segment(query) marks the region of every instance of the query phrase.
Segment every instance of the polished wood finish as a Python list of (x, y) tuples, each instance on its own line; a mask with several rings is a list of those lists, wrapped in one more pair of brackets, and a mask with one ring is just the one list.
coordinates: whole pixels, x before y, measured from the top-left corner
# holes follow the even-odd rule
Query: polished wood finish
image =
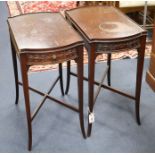
[[(111, 6), (118, 7), (119, 5), (119, 1), (80, 1), (82, 2), (78, 1), (77, 3), (77, 7), (80, 6), (91, 6), (95, 5), (98, 6), (96, 5), (103, 6)], [(107, 56), (107, 64), (109, 67), (107, 77), (107, 82), (110, 87), (111, 83), (111, 53), (108, 53)], [(68, 74), (67, 78), (69, 79), (70, 78)], [(67, 67), (68, 69), (68, 66)], [(67, 86), (68, 88), (68, 85)]]
[(141, 45), (137, 50), (138, 54), (137, 63), (137, 68), (136, 83), (136, 90), (135, 94), (136, 100), (135, 99), (136, 105), (135, 103), (136, 115), (137, 123), (140, 125), (141, 124), (140, 119), (140, 103), (141, 87), (142, 82), (143, 66), (144, 62), (145, 48), (146, 40), (146, 36), (142, 37), (140, 39), (140, 45)]
[[(19, 92), (19, 88), (18, 84), (22, 85), (23, 87), (25, 102), (26, 114), (27, 118), (28, 134), (28, 149), (31, 150), (32, 148), (32, 122), (35, 117), (45, 102), (46, 99), (48, 98), (63, 106), (75, 111), (79, 113), (80, 123), (81, 130), (84, 138), (86, 138), (84, 125), (83, 106), (83, 41), (79, 34), (75, 32), (75, 30), (69, 25), (61, 14), (57, 13), (34, 13), (30, 14), (26, 14), (14, 17), (8, 19), (8, 24), (9, 28), (12, 51), (13, 64), (14, 70), (16, 89), (16, 98), (15, 103), (18, 104)], [(62, 95), (64, 95), (63, 82), (62, 63), (70, 60), (74, 60), (77, 62), (78, 70), (78, 100), (79, 106), (78, 108), (57, 99), (49, 95), (58, 81), (60, 81), (60, 87)], [(33, 65), (44, 65), (47, 64), (59, 64), (59, 75), (49, 90), (45, 93), (44, 93), (29, 86), (28, 73), (29, 67)], [(43, 98), (41, 102), (31, 114), (29, 93), (29, 89), (43, 96)], [(18, 73), (17, 66), (16, 53), (20, 62), (22, 78), (22, 83), (18, 81)]]
[(26, 60), (27, 61), (25, 56), (24, 55), (20, 55), (20, 57), (21, 70), (23, 85), (23, 89), (25, 101), (26, 114), (27, 118), (28, 132), (28, 137), (29, 135), (28, 142), (28, 149), (31, 150), (32, 148), (32, 131), (31, 116), (30, 101), (28, 86), (29, 85), (28, 81), (28, 77), (27, 72), (28, 72), (28, 68), (26, 64)]
[(77, 64), (77, 68), (78, 82), (78, 92), (79, 108), (80, 113), (79, 117), (81, 128), (81, 132), (83, 133), (83, 137), (86, 138), (84, 123), (84, 119), (83, 108), (83, 53), (80, 51), (83, 51), (83, 46), (79, 46), (77, 49), (78, 54), (78, 58), (76, 60)]
[[(91, 6), (89, 7), (83, 7), (70, 10), (65, 13), (67, 18), (70, 22), (78, 31), (84, 39), (86, 48), (87, 48), (88, 52), (89, 59), (88, 64), (88, 95), (89, 109), (88, 114), (93, 112), (94, 104), (94, 83), (112, 91), (135, 100), (135, 111), (137, 123), (140, 124), (140, 114), (139, 110), (140, 106), (140, 97), (142, 77), (143, 66), (145, 47), (146, 35), (146, 31), (125, 15), (117, 9), (113, 7), (104, 6)], [(138, 49), (137, 69), (136, 88), (135, 97), (120, 91), (104, 85), (94, 81), (95, 67), (95, 62), (96, 56), (102, 53), (108, 53), (119, 52), (125, 50), (130, 49)], [(88, 127), (87, 136), (91, 136), (92, 124), (88, 122)]]
[(113, 7), (107, 7), (106, 5), (103, 9), (103, 6), (99, 6), (93, 7), (95, 6), (86, 7), (76, 8), (69, 11), (66, 11), (66, 15), (69, 15), (69, 19), (73, 22), (76, 27), (82, 34), (89, 43), (102, 41), (100, 42), (109, 41), (113, 42), (112, 41), (116, 42), (116, 38), (119, 42), (122, 38), (124, 41), (126, 37), (128, 39), (131, 37), (137, 37), (141, 36), (141, 33), (144, 33), (144, 30), (129, 18), (123, 14), (117, 9)]
[[(37, 12), (32, 14), (28, 14), (30, 15), (25, 14), (21, 16), (16, 16), (19, 18), (9, 18), (9, 24), (12, 29), (11, 30), (12, 34), (14, 34), (14, 39), (18, 45), (18, 50), (21, 50), (20, 53), (23, 52), (25, 53), (30, 51), (35, 54), (35, 51), (41, 50), (43, 49), (44, 51), (49, 49), (49, 50), (57, 48), (60, 48), (68, 45), (77, 44), (82, 42), (81, 37), (76, 33), (74, 31), (61, 15), (62, 14), (52, 13), (39, 13), (39, 17)], [(60, 25), (58, 27), (57, 23), (58, 24)]]

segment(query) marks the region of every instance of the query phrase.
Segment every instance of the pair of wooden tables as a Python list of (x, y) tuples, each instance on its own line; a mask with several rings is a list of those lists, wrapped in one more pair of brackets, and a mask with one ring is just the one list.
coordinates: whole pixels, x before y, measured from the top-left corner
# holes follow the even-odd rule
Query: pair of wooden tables
[[(101, 87), (105, 88), (135, 100), (136, 117), (138, 125), (140, 122), (140, 118), (139, 111), (142, 76), (144, 57), (146, 37), (146, 31), (143, 29), (117, 9), (113, 7), (99, 6), (93, 6), (89, 7), (83, 7), (70, 10), (65, 12), (66, 19), (58, 13), (39, 13), (27, 14), (10, 18), (8, 20), (12, 49), (12, 53), (16, 87), (16, 104), (18, 103), (19, 93), (19, 84), (23, 86), (27, 119), (29, 140), (28, 143), (28, 149), (31, 150), (32, 146), (32, 121), (47, 98), (48, 98), (58, 103), (79, 113), (81, 130), (84, 138), (86, 138), (83, 115), (83, 79), (88, 80), (88, 96), (89, 110), (88, 115), (92, 117), (94, 104)], [(102, 84), (105, 77), (105, 73), (101, 82), (101, 83), (94, 81), (95, 69), (95, 59), (98, 54), (107, 53), (119, 52), (125, 49), (133, 49), (134, 47), (138, 52), (137, 65), (136, 86), (135, 97), (108, 86)], [(59, 63), (59, 76), (46, 94), (42, 92), (30, 87), (28, 83), (28, 77), (27, 73), (30, 66), (44, 64)], [(64, 96), (62, 74), (62, 63), (68, 61), (67, 88), (66, 93), (68, 93), (70, 75), (78, 76), (78, 91), (79, 107), (76, 108), (50, 96), (49, 94), (57, 82), (60, 81), (61, 94)], [(45, 97), (33, 113), (31, 114), (29, 95), (29, 89), (30, 89)], [(85, 46), (88, 52), (88, 78), (83, 77), (83, 45)], [(18, 81), (18, 75), (16, 55), (18, 55), (21, 66), (21, 71), (23, 83)], [(71, 72), (69, 60), (75, 60), (77, 63), (77, 74)], [(87, 136), (91, 135), (92, 122), (88, 121), (88, 129)], [(94, 84), (99, 85), (98, 92), (94, 98)], [(109, 71), (108, 67), (107, 71)]]

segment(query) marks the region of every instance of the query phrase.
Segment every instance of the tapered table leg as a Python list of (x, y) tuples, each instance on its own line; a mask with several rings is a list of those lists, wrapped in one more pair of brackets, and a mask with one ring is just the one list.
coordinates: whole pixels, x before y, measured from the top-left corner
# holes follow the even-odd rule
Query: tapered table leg
[(89, 69), (88, 67), (88, 78), (89, 76), (88, 83), (88, 103), (89, 107), (88, 118), (88, 127), (87, 136), (89, 137), (91, 134), (92, 127), (92, 123), (89, 122), (89, 114), (93, 112), (94, 100), (94, 82), (95, 66), (95, 44), (92, 44), (90, 50), (88, 54), (89, 54), (89, 58), (88, 65)]
[(28, 69), (26, 65), (27, 64), (26, 61), (26, 57), (23, 55), (21, 55), (20, 58), (21, 66), (21, 70), (23, 85), (23, 89), (25, 101), (26, 114), (27, 118), (28, 132), (28, 150), (31, 150), (32, 148), (32, 131), (31, 116), (30, 102), (29, 95), (29, 90), (28, 86), (29, 88), (28, 79), (28, 75), (27, 73)]
[(15, 81), (16, 95), (15, 104), (18, 104), (19, 96), (19, 91), (18, 78), (18, 69), (17, 65), (16, 52), (14, 47), (12, 41), (11, 42), (12, 56), (13, 65), (14, 73)]
[(70, 66), (71, 64), (69, 60), (67, 63), (67, 78), (66, 87), (65, 94), (68, 94), (69, 89), (70, 85), (70, 75), (71, 77), (70, 72)]
[(136, 90), (135, 94), (136, 98), (135, 105), (136, 118), (137, 122), (139, 125), (141, 124), (140, 119), (140, 102), (141, 88), (142, 80), (143, 68), (144, 60), (145, 48), (146, 36), (145, 36), (141, 37), (140, 45), (142, 46), (139, 48), (138, 49), (138, 53), (137, 64), (137, 68), (136, 83)]
[(63, 81), (63, 77), (62, 68), (62, 63), (60, 63), (59, 66), (59, 71), (60, 83), (60, 87), (62, 95), (64, 95)]
[(110, 53), (108, 54), (107, 55), (107, 64), (109, 68), (108, 69), (107, 80), (108, 86), (111, 86), (111, 53)]
[(86, 138), (85, 129), (84, 122), (84, 118), (83, 103), (83, 46), (77, 48), (78, 52), (77, 64), (77, 68), (78, 82), (78, 97), (79, 103), (80, 121), (81, 130), (84, 138)]

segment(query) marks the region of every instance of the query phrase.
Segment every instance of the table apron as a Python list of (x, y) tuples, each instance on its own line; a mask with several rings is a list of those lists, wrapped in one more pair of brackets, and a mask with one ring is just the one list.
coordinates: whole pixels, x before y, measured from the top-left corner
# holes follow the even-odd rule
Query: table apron
[(96, 53), (104, 53), (119, 52), (125, 50), (136, 49), (140, 47), (140, 38), (135, 38), (137, 39), (127, 40), (129, 41), (114, 42), (96, 43)]

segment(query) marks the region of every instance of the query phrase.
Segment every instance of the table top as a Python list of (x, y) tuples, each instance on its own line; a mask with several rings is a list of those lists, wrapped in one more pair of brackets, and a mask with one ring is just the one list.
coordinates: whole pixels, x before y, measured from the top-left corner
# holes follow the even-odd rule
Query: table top
[(141, 36), (142, 35), (146, 35), (146, 31), (133, 21), (117, 9), (113, 7), (109, 6), (90, 6), (86, 7), (82, 7), (70, 10), (69, 10), (65, 12), (66, 16), (82, 34), (88, 42), (103, 41), (122, 40), (126, 38), (133, 37)]
[(59, 13), (33, 13), (31, 14), (26, 14), (18, 16), (13, 17), (8, 19), (8, 24), (12, 35), (19, 51), (32, 50), (36, 51), (41, 49), (45, 50), (54, 49), (62, 47), (66, 47), (69, 45), (76, 45), (83, 44), (83, 41), (79, 34), (67, 23), (63, 16)]

